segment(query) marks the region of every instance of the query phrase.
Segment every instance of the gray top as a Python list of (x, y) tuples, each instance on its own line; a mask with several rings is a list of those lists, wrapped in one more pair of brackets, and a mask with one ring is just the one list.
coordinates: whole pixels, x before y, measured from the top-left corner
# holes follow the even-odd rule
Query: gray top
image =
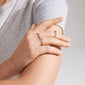
[(9, 2), (5, 4), (0, 7), (0, 63), (4, 62), (5, 60), (9, 58), (17, 47), (19, 43), (23, 37), (25, 33), (26, 32), (27, 32), (33, 23), (38, 24), (43, 21), (45, 20), (54, 18), (62, 16), (64, 17), (64, 21), (61, 23), (60, 24), (64, 29), (67, 14), (68, 8), (65, 0), (10, 0)]

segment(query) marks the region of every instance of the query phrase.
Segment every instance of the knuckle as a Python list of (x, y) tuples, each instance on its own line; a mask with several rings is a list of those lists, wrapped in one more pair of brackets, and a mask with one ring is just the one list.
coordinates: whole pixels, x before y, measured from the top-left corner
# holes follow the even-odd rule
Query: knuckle
[(31, 34), (32, 33), (28, 32), (26, 34), (26, 39), (29, 40), (31, 39)]

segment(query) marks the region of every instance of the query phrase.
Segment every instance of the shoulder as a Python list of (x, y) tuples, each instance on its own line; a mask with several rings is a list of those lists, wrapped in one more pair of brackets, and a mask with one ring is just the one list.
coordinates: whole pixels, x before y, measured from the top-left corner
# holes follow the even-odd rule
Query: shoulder
[(68, 7), (66, 1), (67, 0), (34, 0), (33, 14), (33, 19), (35, 24), (38, 24), (43, 21), (54, 18), (63, 16), (64, 19), (63, 22), (60, 23), (59, 26), (60, 24), (63, 29), (65, 25), (65, 24), (68, 11)]
[(67, 3), (66, 0), (33, 0), (34, 4), (34, 9), (38, 8), (39, 9), (43, 8), (44, 9), (49, 9), (47, 8), (54, 9), (58, 9), (56, 8), (60, 9), (59, 8), (64, 10), (65, 8), (65, 10), (68, 9)]

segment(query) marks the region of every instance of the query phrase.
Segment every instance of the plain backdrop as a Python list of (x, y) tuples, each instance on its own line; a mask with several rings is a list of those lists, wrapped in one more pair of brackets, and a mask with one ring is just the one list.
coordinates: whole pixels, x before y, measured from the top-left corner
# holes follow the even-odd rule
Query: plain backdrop
[(67, 20), (65, 31), (65, 35), (66, 35), (71, 38), (71, 47), (69, 48), (63, 48), (64, 51), (63, 52), (62, 61), (60, 69), (56, 79), (55, 85), (85, 85), (85, 0), (67, 0), (68, 5), (69, 9)]

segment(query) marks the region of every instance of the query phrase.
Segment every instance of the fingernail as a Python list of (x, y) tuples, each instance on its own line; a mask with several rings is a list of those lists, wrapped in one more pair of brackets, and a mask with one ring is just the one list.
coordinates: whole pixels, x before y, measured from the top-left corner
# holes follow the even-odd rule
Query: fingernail
[(69, 43), (66, 44), (69, 46), (71, 46), (71, 44)]
[(63, 51), (60, 51), (60, 53), (63, 53)]
[(71, 38), (67, 37), (68, 40), (71, 41)]

